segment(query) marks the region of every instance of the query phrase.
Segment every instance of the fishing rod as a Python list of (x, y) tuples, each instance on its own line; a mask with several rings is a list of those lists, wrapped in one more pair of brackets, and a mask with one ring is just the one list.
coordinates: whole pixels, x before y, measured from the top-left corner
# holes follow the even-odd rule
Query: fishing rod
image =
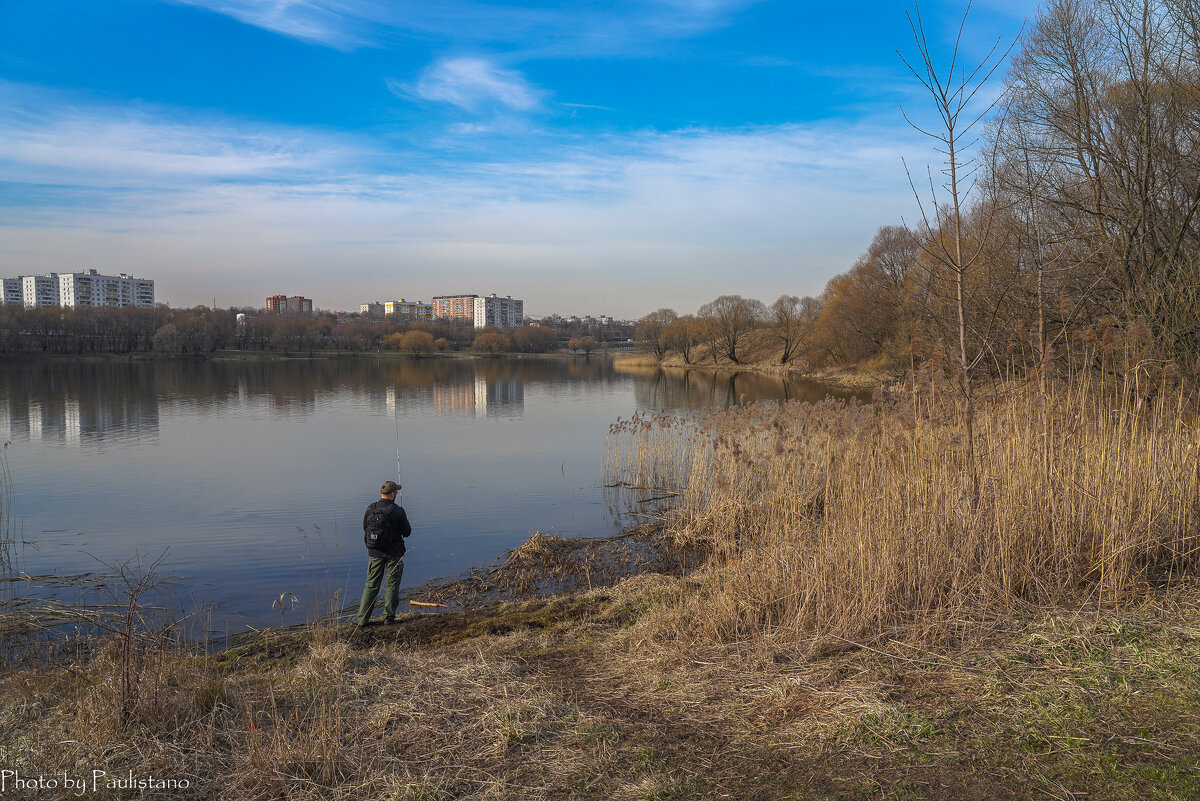
[(399, 488), (397, 492), (397, 499), (400, 505), (402, 505), (401, 457), (398, 418), (398, 411), (399, 405), (398, 392), (393, 384), (392, 388), (393, 410), (394, 414), (396, 454), (397, 474), (397, 484)]

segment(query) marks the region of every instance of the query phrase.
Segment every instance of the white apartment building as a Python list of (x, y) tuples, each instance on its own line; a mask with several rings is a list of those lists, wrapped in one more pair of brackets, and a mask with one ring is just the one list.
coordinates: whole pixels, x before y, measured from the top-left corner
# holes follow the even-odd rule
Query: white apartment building
[(33, 308), (55, 306), (60, 305), (59, 284), (59, 276), (55, 273), (43, 276), (22, 276), (22, 302), (26, 308)]
[(0, 279), (0, 305), (7, 304), (15, 304), (19, 305), (23, 304), (23, 295), (22, 288), (23, 280), (21, 276), (14, 278), (6, 278)]
[(501, 299), (494, 293), (489, 296), (478, 296), (473, 299), (473, 324), (476, 329), (491, 326), (506, 328), (514, 328), (521, 325), (524, 317), (523, 310), (523, 301), (514, 299), (510, 296)]
[(58, 275), (59, 303), (65, 307), (144, 307), (149, 308), (154, 306), (154, 281), (147, 279), (137, 279), (130, 275), (123, 273), (118, 276), (101, 275), (95, 269)]

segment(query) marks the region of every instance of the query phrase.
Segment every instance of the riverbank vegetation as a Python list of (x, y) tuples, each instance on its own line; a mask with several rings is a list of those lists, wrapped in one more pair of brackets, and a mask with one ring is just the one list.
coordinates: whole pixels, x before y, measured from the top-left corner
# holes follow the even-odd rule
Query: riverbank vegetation
[(607, 470), (615, 481), (676, 496), (668, 530), (681, 541), (711, 550), (714, 576), (678, 613), (716, 642), (749, 638), (810, 643), (902, 638), (931, 643), (968, 625), (1030, 606), (1117, 605), (1195, 576), (1200, 559), (1200, 438), (1192, 394), (1185, 387), (1143, 395), (1134, 383), (1103, 389), (1081, 381), (1044, 396), (1021, 386), (979, 408), (973, 462), (962, 403), (934, 388), (868, 407), (834, 403), (757, 405), (695, 416), (636, 417), (613, 426)]
[[(139, 641), (138, 659), (125, 663), (116, 642), (77, 664), (8, 670), (0, 680), (0, 742), (6, 767), (26, 776), (55, 773), (187, 779), (189, 787), (172, 798), (312, 799), (601, 798), (632, 799), (1034, 799), (1038, 797), (1187, 800), (1200, 792), (1197, 660), (1200, 656), (1200, 587), (1183, 582), (1121, 610), (1025, 608), (960, 631), (943, 645), (919, 648), (906, 640), (825, 642), (819, 653), (748, 639), (721, 643), (696, 634), (675, 612), (707, 578), (678, 579), (646, 574), (612, 587), (575, 595), (431, 615), (402, 615), (397, 624), (353, 635), (349, 626), (317, 625), (303, 630), (265, 632), (220, 653), (195, 656)], [(127, 665), (135, 669), (140, 691), (122, 708), (118, 682)], [(93, 797), (153, 798), (152, 792), (123, 791)], [(55, 797), (18, 791), (13, 798)]]
[[(323, 312), (312, 315), (265, 313), (255, 309), (173, 308), (26, 308), (13, 304), (0, 304), (0, 353), (74, 355), (161, 353), (198, 355), (222, 352), (353, 353), (388, 350), (421, 356), (437, 352), (472, 350), (502, 353), (542, 353), (558, 351), (576, 342), (572, 350), (593, 350), (600, 346), (623, 347), (632, 334), (632, 325), (619, 323), (606, 324), (561, 321), (554, 324), (524, 325), (512, 329), (474, 328), (470, 323), (379, 318)], [(485, 336), (482, 348), (477, 341)]]

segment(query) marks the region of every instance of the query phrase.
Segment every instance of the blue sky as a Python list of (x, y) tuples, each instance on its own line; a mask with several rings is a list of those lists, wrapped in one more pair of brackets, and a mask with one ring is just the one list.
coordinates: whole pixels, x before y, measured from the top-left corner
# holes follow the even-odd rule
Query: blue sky
[[(878, 228), (918, 214), (900, 159), (921, 167), (937, 155), (901, 118), (900, 105), (922, 119), (933, 111), (894, 51), (914, 53), (904, 3), (883, 0), (845, 5), (773, 0), (641, 0), (626, 2), (525, 2), (353, 0), (0, 0), (0, 274), (10, 275), (92, 268), (154, 278), (159, 298), (172, 304), (261, 305), (267, 294), (305, 294), (320, 308), (351, 309), (366, 301), (474, 292), (524, 297), (528, 314), (567, 313), (637, 317), (663, 305), (686, 313), (718, 295), (736, 293), (771, 302), (781, 294), (818, 294), (828, 279), (850, 266)], [(963, 49), (980, 59), (999, 35), (1007, 46), (1037, 6), (1028, 1), (976, 0)], [(948, 53), (965, 5), (929, 1), (920, 9), (933, 44)]]

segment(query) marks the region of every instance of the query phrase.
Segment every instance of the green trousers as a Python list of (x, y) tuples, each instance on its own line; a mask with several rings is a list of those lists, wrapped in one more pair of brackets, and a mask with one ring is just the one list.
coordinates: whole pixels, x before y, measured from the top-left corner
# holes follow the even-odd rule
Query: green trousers
[(403, 557), (373, 557), (369, 557), (365, 584), (357, 616), (358, 626), (366, 625), (369, 619), (383, 579), (386, 572), (386, 582), (383, 607), (385, 621), (392, 621), (395, 617), (399, 599), (399, 589), (403, 572)]

